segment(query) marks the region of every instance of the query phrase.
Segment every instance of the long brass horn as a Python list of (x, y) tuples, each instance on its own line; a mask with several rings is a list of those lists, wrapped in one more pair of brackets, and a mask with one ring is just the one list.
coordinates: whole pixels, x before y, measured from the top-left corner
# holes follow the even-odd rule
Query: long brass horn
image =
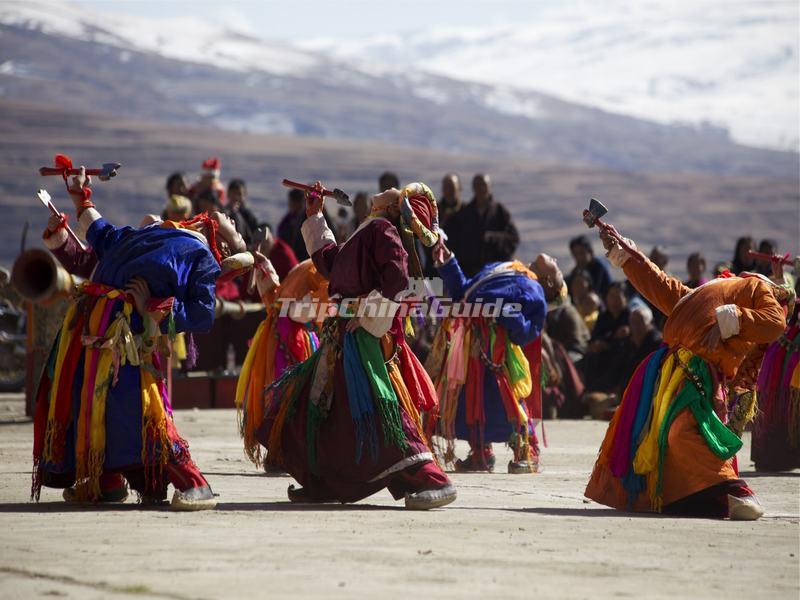
[(266, 310), (263, 304), (251, 302), (234, 302), (221, 299), (217, 296), (215, 303), (215, 317), (230, 316), (236, 320), (244, 318), (247, 314)]
[(58, 298), (70, 295), (75, 292), (78, 285), (83, 282), (83, 279), (69, 273), (52, 254), (42, 249), (33, 248), (25, 251), (17, 257), (12, 268), (11, 281), (13, 285), (24, 298), (35, 303), (46, 304)]

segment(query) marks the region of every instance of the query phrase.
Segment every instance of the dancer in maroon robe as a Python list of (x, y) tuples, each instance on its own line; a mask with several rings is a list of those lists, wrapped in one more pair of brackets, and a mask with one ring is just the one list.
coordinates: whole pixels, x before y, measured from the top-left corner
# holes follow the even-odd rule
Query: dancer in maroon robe
[(430, 247), (439, 239), (435, 199), (426, 185), (414, 183), (400, 191), (393, 188), (374, 197), (372, 213), (343, 245), (338, 245), (322, 214), (322, 197), (312, 193), (307, 197), (307, 218), (302, 227), (303, 239), (318, 271), (329, 280), (329, 295), (355, 300), (355, 317), (340, 304), (339, 314), (324, 321), (319, 351), (292, 369), (268, 389), (265, 419), (258, 433), (259, 440), (303, 487), (289, 487), (289, 499), (294, 502), (355, 502), (385, 488), (410, 509), (430, 509), (450, 503), (456, 498), (456, 490), (436, 463), (421, 426), (420, 412), (436, 407), (436, 395), (431, 380), (405, 342), (396, 300), (408, 287), (409, 275), (420, 277), (421, 270), (414, 246), (415, 237)]

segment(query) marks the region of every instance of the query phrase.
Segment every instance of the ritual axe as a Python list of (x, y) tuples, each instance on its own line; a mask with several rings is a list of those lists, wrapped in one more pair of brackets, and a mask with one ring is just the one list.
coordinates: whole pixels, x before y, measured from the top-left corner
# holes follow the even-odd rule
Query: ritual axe
[(783, 256), (775, 254), (771, 254), (748, 250), (748, 256), (765, 261), (778, 262), (782, 265), (789, 266), (793, 265), (795, 261), (792, 260), (790, 253), (787, 253)]
[(640, 253), (630, 246), (626, 240), (614, 229), (600, 219), (607, 214), (608, 210), (602, 203), (591, 197), (590, 202), (589, 209), (583, 211), (583, 222), (590, 228), (597, 227), (604, 230), (610, 236), (631, 256), (639, 262), (644, 262)]
[[(350, 207), (353, 203), (349, 200), (349, 196), (343, 191), (337, 188), (333, 190), (323, 188), (321, 193), (323, 197), (333, 197), (339, 205)], [(294, 188), (308, 192), (316, 192), (315, 187), (292, 181), (288, 179), (283, 179), (282, 184), (286, 187)]]
[[(42, 167), (38, 170), (41, 176), (61, 176), (66, 180), (68, 176), (74, 176), (80, 174), (80, 169), (74, 167), (72, 161), (68, 156), (59, 154), (54, 158), (55, 167)], [(86, 168), (85, 173), (89, 176), (96, 176), (102, 181), (107, 181), (116, 176), (117, 170), (123, 166), (119, 163), (104, 163), (101, 168)]]
[[(54, 216), (61, 217), (61, 213), (57, 209), (51, 201), (51, 197), (46, 190), (40, 189), (37, 194), (37, 198), (41, 201), (44, 206), (49, 209)], [(67, 225), (65, 225), (65, 229), (68, 236), (73, 239), (73, 240), (82, 251), (87, 249), (83, 242), (79, 239), (72, 229)]]

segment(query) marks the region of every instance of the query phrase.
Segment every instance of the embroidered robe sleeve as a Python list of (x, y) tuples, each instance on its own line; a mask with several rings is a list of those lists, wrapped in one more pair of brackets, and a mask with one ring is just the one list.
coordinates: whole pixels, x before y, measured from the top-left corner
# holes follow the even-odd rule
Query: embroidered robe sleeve
[(45, 244), (51, 252), (59, 261), (69, 273), (85, 279), (89, 279), (97, 263), (97, 256), (91, 247), (84, 250), (79, 247), (78, 244), (61, 229), (56, 234), (45, 240)]
[[(512, 304), (505, 304), (501, 310), (501, 315), (496, 321), (506, 329), (510, 341), (520, 346), (524, 346), (537, 338), (541, 333), (545, 322), (547, 307), (543, 290), (538, 282), (519, 276), (517, 280), (518, 293), (514, 294), (515, 299)], [(519, 310), (511, 305), (518, 304)]]
[(461, 300), (469, 283), (465, 276), (455, 255), (453, 253), (449, 259), (436, 268), (451, 298), (456, 302)]
[(330, 278), (330, 274), (339, 249), (334, 235), (322, 214), (318, 213), (304, 220), (301, 229), (307, 252), (311, 257), (317, 270), (326, 278)]
[(769, 284), (754, 278), (752, 293), (747, 293), (741, 301), (737, 301), (736, 307), (739, 317), (738, 335), (747, 341), (759, 344), (771, 343), (780, 337), (786, 326), (783, 309), (775, 298), (769, 288)]
[[(210, 252), (206, 250), (198, 255), (194, 262), (187, 282), (175, 297), (172, 308), (176, 331), (206, 332), (210, 330), (214, 322), (215, 300), (215, 283), (221, 269)], [(168, 322), (164, 319), (161, 323), (161, 331), (166, 333)]]
[[(643, 263), (629, 257), (624, 260), (623, 269), (624, 273), (639, 293), (666, 315), (670, 315), (676, 303), (691, 290), (679, 280), (666, 274), (646, 257), (639, 252), (639, 256), (643, 258)], [(620, 248), (620, 252), (626, 252)], [(614, 263), (614, 258), (610, 257)]]

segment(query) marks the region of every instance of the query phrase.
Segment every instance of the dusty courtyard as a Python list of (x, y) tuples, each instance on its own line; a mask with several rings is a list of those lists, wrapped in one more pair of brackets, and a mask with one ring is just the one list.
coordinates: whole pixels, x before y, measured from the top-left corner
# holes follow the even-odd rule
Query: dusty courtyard
[(748, 439), (739, 458), (743, 474), (760, 495), (767, 515), (755, 524), (623, 514), (585, 501), (581, 496), (606, 424), (587, 421), (548, 422), (544, 473), (530, 476), (506, 475), (507, 452), (499, 452), (497, 475), (453, 475), (460, 497), (449, 507), (425, 513), (407, 512), (384, 491), (353, 506), (300, 507), (287, 503), (288, 477), (266, 477), (245, 460), (237, 434), (234, 411), (180, 411), (175, 416), (180, 431), (190, 440), (194, 457), (220, 497), (215, 512), (174, 514), (167, 509), (140, 509), (133, 501), (112, 507), (82, 509), (65, 506), (58, 490), (44, 490), (39, 505), (28, 502), (32, 424), (23, 417), (20, 396), (0, 396), (0, 598), (5, 600), (41, 597), (78, 598), (382, 598), (473, 598), (723, 597), (797, 598), (800, 587), (800, 471), (771, 476), (752, 473)]

